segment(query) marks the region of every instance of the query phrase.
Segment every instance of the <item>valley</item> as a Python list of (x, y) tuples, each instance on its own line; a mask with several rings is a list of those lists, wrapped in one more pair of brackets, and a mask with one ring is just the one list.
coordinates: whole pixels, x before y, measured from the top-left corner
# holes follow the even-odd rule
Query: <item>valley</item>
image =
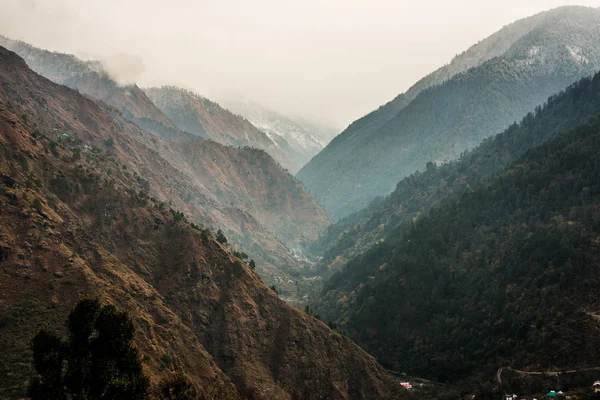
[[(515, 21), (473, 45), (387, 103), (349, 125), (338, 136), (332, 127), (301, 117), (302, 113), (287, 115), (242, 95), (222, 95), (215, 101), (181, 83), (143, 79), (124, 82), (105, 61), (54, 51), (0, 35), (0, 399), (130, 398), (109, 390), (134, 391), (121, 371), (137, 368), (140, 399), (220, 399), (459, 400), (552, 397), (595, 399), (600, 389), (600, 292), (600, 8), (566, 5)], [(129, 340), (134, 348), (121, 351), (127, 362), (101, 359), (102, 328), (113, 333), (112, 347)], [(74, 335), (76, 311), (93, 303), (100, 306)], [(115, 377), (85, 394), (74, 394), (79, 386), (105, 374)], [(71, 376), (80, 367), (82, 376)]]

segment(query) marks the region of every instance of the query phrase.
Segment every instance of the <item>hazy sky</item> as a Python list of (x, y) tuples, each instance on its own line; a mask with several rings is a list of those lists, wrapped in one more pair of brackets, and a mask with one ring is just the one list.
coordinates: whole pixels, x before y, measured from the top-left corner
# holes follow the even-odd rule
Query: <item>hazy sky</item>
[[(548, 9), (574, 2), (557, 0), (394, 0), (167, 0), (0, 0), (0, 34), (29, 42), (37, 46), (107, 60), (121, 71), (125, 80), (133, 79), (141, 85), (172, 83), (182, 85), (208, 96), (223, 92), (238, 92), (285, 113), (313, 116), (332, 121), (342, 127), (401, 93), (425, 74), (448, 62), (453, 56), (514, 20)], [(600, 0), (580, 0), (575, 4), (600, 6)]]

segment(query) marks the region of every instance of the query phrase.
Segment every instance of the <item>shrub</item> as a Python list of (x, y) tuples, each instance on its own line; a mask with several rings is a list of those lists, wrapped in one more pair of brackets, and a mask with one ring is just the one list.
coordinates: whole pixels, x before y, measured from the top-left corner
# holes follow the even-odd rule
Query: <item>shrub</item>
[(219, 229), (217, 232), (216, 240), (220, 243), (225, 245), (228, 243), (227, 239), (221, 230)]

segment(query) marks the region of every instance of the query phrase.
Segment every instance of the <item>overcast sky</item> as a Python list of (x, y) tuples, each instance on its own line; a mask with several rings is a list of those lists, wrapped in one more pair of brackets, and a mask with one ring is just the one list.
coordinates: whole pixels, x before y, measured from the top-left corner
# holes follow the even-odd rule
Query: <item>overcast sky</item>
[[(0, 0), (0, 34), (29, 42), (37, 46), (94, 58), (107, 59), (118, 66), (124, 80), (136, 80), (140, 85), (159, 84), (178, 84), (212, 97), (223, 92), (239, 93), (285, 113), (311, 116), (329, 120), (342, 127), (403, 92), (421, 77), (446, 63), (455, 55), (514, 20), (548, 9), (574, 2), (557, 0), (394, 0), (137, 0)], [(580, 0), (575, 4), (600, 6), (600, 0)]]

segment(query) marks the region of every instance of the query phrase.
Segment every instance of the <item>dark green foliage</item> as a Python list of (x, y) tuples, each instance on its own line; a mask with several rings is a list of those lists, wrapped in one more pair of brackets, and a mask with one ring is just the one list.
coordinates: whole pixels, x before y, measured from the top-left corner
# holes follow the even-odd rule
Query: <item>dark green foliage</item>
[(252, 258), (249, 262), (249, 266), (253, 271), (256, 267), (256, 264), (254, 260)]
[(174, 209), (170, 209), (170, 212), (173, 217), (174, 222), (179, 222), (184, 220), (185, 218), (185, 216), (183, 212), (172, 210)]
[(41, 329), (32, 342), (32, 348), (34, 359), (34, 366), (38, 375), (30, 381), (30, 395), (32, 399), (65, 399), (69, 398), (80, 399), (148, 399), (149, 380), (143, 371), (138, 351), (132, 344), (135, 327), (125, 312), (119, 310), (113, 305), (101, 305), (97, 299), (84, 299), (79, 301), (75, 308), (69, 315), (67, 325), (69, 333), (69, 340), (63, 341), (54, 334)]
[(156, 391), (156, 397), (161, 400), (192, 400), (199, 399), (197, 392), (190, 380), (182, 372), (178, 372), (171, 375), (164, 379), (159, 385)]
[(220, 243), (225, 245), (226, 243), (227, 245), (227, 239), (221, 230), (219, 229), (217, 232), (216, 240)]
[(105, 140), (104, 143), (105, 146), (111, 148), (114, 146), (114, 140), (111, 138), (109, 138)]
[(66, 399), (66, 394), (63, 385), (63, 362), (65, 355), (65, 344), (55, 335), (45, 330), (40, 330), (33, 340), (31, 348), (33, 352), (34, 363), (34, 367), (39, 375), (32, 379), (30, 385), (30, 395), (32, 399)]
[(208, 244), (211, 234), (209, 229), (207, 228), (201, 230), (201, 238), (204, 245)]
[(58, 145), (56, 142), (52, 141), (50, 141), (49, 145), (51, 153), (56, 157), (58, 157), (59, 156)]
[(246, 253), (237, 251), (235, 251), (234, 250), (233, 255), (245, 261), (246, 260), (248, 260), (248, 255)]
[(600, 356), (598, 339), (592, 319), (582, 311), (596, 306), (600, 301), (600, 276), (596, 267), (600, 257), (600, 248), (594, 243), (600, 232), (600, 118), (532, 149), (510, 166), (457, 197), (451, 196), (415, 223), (407, 222), (385, 237), (385, 241), (349, 263), (343, 273), (337, 273), (329, 282), (318, 307), (319, 311), (346, 323), (344, 328), (382, 363), (392, 369), (442, 380), (455, 380), (481, 374), (491, 375), (501, 366), (521, 367), (535, 365), (542, 369), (551, 367), (595, 364)]
[(42, 203), (40, 199), (36, 197), (33, 201), (33, 207), (36, 211), (40, 212), (42, 209)]
[(68, 177), (63, 175), (59, 175), (50, 181), (51, 188), (58, 197), (65, 201), (69, 201), (73, 199), (76, 194), (80, 192), (80, 187), (75, 183)]
[(80, 160), (81, 156), (81, 149), (77, 148), (73, 150), (73, 154), (71, 160), (71, 162), (75, 162), (79, 160)]

